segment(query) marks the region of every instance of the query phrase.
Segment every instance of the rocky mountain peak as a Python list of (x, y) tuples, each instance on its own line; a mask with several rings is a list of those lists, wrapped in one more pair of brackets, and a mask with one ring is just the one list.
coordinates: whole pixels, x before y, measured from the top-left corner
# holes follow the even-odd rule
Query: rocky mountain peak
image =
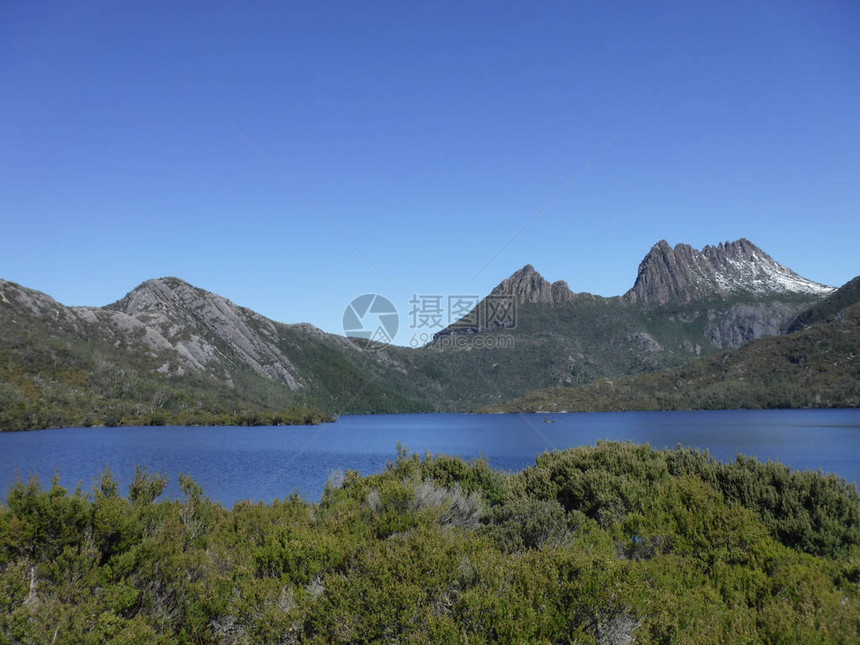
[(549, 303), (569, 301), (573, 299), (573, 293), (564, 280), (551, 283), (535, 270), (532, 264), (528, 264), (503, 281), (491, 292), (490, 296), (514, 296), (519, 304), (526, 303)]
[(277, 345), (278, 327), (276, 323), (250, 310), (238, 306), (224, 297), (197, 287), (175, 277), (164, 277), (146, 281), (105, 309), (123, 314), (155, 331), (173, 347), (185, 363), (197, 369), (209, 371), (223, 370), (232, 384), (232, 365), (236, 360), (249, 366), (260, 375), (283, 383), (293, 390), (301, 389), (302, 385), (294, 367)]
[(163, 277), (145, 281), (127, 294), (123, 298), (107, 307), (131, 315), (147, 312), (152, 312), (178, 306), (186, 306), (206, 296), (221, 298), (197, 288), (179, 278), (171, 277)]
[(700, 251), (686, 244), (679, 244), (673, 247), (664, 239), (655, 244), (640, 264), (635, 285), (623, 296), (630, 302), (649, 303), (688, 302), (739, 293), (755, 295), (796, 294), (823, 296), (833, 291), (833, 288), (804, 278), (779, 263), (749, 240), (743, 239), (705, 247)]

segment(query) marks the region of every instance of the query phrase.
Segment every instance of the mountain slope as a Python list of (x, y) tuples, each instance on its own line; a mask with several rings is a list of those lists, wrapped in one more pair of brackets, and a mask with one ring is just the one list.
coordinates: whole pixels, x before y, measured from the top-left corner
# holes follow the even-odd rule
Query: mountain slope
[[(755, 338), (781, 333), (796, 316), (835, 289), (802, 277), (780, 264), (747, 239), (706, 247), (701, 252), (683, 243), (672, 248), (666, 241), (659, 241), (641, 262), (634, 286), (620, 298), (603, 298), (589, 294), (572, 292), (565, 281), (549, 283), (531, 265), (527, 265), (499, 284), (486, 300), (508, 296), (516, 302), (520, 320), (527, 320), (535, 310), (552, 306), (554, 312), (563, 312), (566, 305), (575, 304), (582, 310), (590, 303), (629, 305), (628, 311), (644, 312), (655, 321), (658, 335), (661, 329), (671, 337), (678, 336), (677, 330), (684, 329), (682, 346), (676, 349), (681, 360), (713, 351), (735, 347)], [(440, 332), (440, 337), (489, 330), (456, 324)], [(594, 324), (611, 332), (615, 315), (606, 316), (604, 312), (594, 314)], [(576, 335), (578, 330), (563, 326), (553, 330), (559, 336)], [(484, 300), (467, 318), (480, 319), (480, 311), (492, 306)], [(633, 332), (641, 339), (653, 335), (654, 330), (642, 328)], [(646, 349), (655, 347), (653, 343), (645, 342)], [(664, 366), (675, 360), (667, 357)]]
[(66, 307), (46, 295), (3, 280), (0, 286), (0, 429), (13, 429), (126, 422), (209, 422), (211, 414), (226, 422), (253, 419), (253, 415), (293, 407), (313, 406), (330, 412), (415, 410), (428, 409), (373, 378), (366, 366), (369, 358), (345, 338), (328, 335), (308, 325), (283, 325), (173, 277), (148, 281), (117, 302), (104, 308)]
[(860, 276), (857, 276), (847, 283), (805, 311), (787, 326), (788, 333), (798, 331), (816, 322), (825, 321), (836, 315), (850, 305), (860, 302)]
[(738, 349), (695, 361), (675, 369), (621, 379), (602, 379), (580, 388), (553, 388), (534, 391), (510, 403), (489, 408), (484, 411), (584, 411), (698, 409), (829, 407), (860, 407), (860, 302), (841, 309), (838, 315), (790, 334), (755, 340)]
[(223, 297), (204, 291), (176, 278), (163, 278), (145, 282), (119, 301), (105, 308), (108, 312), (123, 314), (153, 330), (157, 338), (166, 340), (179, 355), (179, 360), (162, 365), (160, 369), (166, 373), (191, 368), (208, 369), (222, 375), (229, 386), (234, 382), (233, 366), (240, 365), (263, 377), (282, 384), (292, 391), (299, 391), (304, 387), (299, 374), (288, 358), (278, 347), (278, 331), (276, 323), (250, 310), (239, 307)]
[[(757, 276), (749, 289), (698, 290), (694, 299), (674, 290), (676, 300), (640, 302), (630, 297), (605, 298), (571, 291), (564, 281), (548, 282), (529, 264), (501, 282), (470, 316), (471, 323), (449, 326), (430, 345), (418, 349), (390, 346), (366, 352), (349, 339), (323, 332), (308, 324), (281, 324), (174, 277), (148, 280), (108, 307), (66, 307), (46, 295), (0, 280), (0, 430), (97, 423), (186, 421), (203, 423), (231, 418), (252, 419), (291, 407), (310, 407), (331, 413), (461, 411), (507, 401), (540, 387), (583, 385), (603, 376), (612, 379), (670, 368), (765, 335), (778, 333), (803, 311), (818, 302), (828, 287), (810, 288), (805, 279), (782, 280), (772, 292), (760, 269), (768, 266), (771, 276), (785, 273), (750, 243), (743, 240), (701, 253), (732, 265), (738, 285), (747, 276)], [(669, 262), (676, 286), (695, 283), (687, 263)], [(489, 320), (485, 314), (500, 303), (510, 307), (508, 320)], [(642, 265), (655, 263), (653, 249)]]
[[(564, 281), (551, 283), (528, 264), (501, 283), (470, 314), (437, 334), (431, 348), (440, 347), (442, 352), (458, 346), (470, 349), (483, 338), (508, 339), (503, 349), (473, 350), (469, 365), (482, 375), (493, 373), (510, 385), (504, 389), (492, 381), (483, 386), (478, 378), (471, 388), (470, 401), (481, 406), (481, 400), (502, 402), (506, 394), (539, 382), (541, 387), (583, 385), (601, 377), (613, 378), (680, 366), (688, 361), (726, 349), (737, 347), (753, 339), (781, 333), (789, 322), (832, 289), (797, 276), (745, 239), (697, 251), (681, 244), (673, 250), (666, 242), (659, 242), (642, 262), (636, 285), (623, 297), (605, 298), (586, 293), (573, 293)], [(516, 318), (499, 325), (488, 313), (505, 297)], [(654, 267), (665, 266), (668, 275), (662, 277)]]

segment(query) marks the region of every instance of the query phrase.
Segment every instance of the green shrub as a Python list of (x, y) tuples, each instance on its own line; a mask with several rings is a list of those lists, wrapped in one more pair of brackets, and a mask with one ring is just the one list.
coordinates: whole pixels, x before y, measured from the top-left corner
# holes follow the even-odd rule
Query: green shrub
[(692, 450), (657, 451), (632, 444), (602, 443), (597, 446), (541, 455), (530, 469), (511, 475), (494, 472), (482, 462), (467, 463), (457, 458), (408, 455), (404, 449), (385, 472), (363, 477), (352, 471), (326, 489), (320, 504), (309, 504), (295, 496), (269, 504), (241, 502), (230, 511), (211, 501), (191, 478), (180, 476), (181, 500), (159, 500), (167, 479), (139, 468), (124, 498), (108, 469), (90, 494), (62, 489), (57, 480), (45, 491), (37, 479), (16, 484), (0, 512), (0, 642), (136, 643), (285, 642), (504, 642), (660, 643), (857, 642), (860, 637), (860, 550), (857, 491), (840, 479), (741, 458), (727, 466)]

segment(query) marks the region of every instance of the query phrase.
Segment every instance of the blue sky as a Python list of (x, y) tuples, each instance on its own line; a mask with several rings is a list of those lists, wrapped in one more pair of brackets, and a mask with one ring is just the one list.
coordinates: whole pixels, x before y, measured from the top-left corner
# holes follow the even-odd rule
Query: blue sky
[[(282, 322), (307, 322), (340, 334), (342, 314), (352, 297), (369, 292), (385, 294), (402, 313), (400, 344), (411, 341), (406, 319), (411, 294), (483, 294), (528, 262), (550, 280), (566, 279), (574, 290), (617, 296), (632, 286), (639, 261), (658, 239), (703, 246), (746, 236), (784, 264), (811, 279), (839, 286), (860, 272), (860, 82), (860, 6), (855, 2), (722, 2), (432, 3), (167, 3), (2, 3), (0, 14), (0, 276), (49, 293), (67, 305), (107, 305), (147, 278), (175, 275)], [(506, 248), (508, 241), (621, 129), (621, 135)], [(250, 140), (347, 238), (346, 242), (244, 139)]]

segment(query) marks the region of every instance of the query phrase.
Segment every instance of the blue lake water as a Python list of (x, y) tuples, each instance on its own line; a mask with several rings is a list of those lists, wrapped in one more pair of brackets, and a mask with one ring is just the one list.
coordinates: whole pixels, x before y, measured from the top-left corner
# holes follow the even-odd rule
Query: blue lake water
[(595, 444), (599, 439), (630, 440), (658, 448), (682, 445), (708, 450), (719, 460), (733, 460), (738, 453), (784, 463), (797, 468), (834, 472), (854, 483), (860, 482), (860, 410), (775, 410), (763, 411), (646, 412), (509, 415), (435, 414), (342, 416), (337, 423), (307, 427), (141, 427), (64, 429), (0, 434), (0, 499), (4, 500), (15, 481), (38, 473), (46, 486), (56, 471), (63, 485), (72, 489), (80, 482), (89, 491), (107, 464), (119, 479), (124, 495), (137, 463), (169, 476), (168, 495), (178, 495), (177, 476), (184, 472), (202, 484), (207, 495), (229, 506), (242, 499), (271, 501), (298, 491), (305, 498), (317, 502), (331, 473), (349, 469), (366, 474), (382, 470), (388, 461), (395, 460), (398, 441), (413, 452), (445, 453), (470, 458), (485, 456), (495, 468), (518, 470), (531, 465), (538, 454), (548, 450)]

